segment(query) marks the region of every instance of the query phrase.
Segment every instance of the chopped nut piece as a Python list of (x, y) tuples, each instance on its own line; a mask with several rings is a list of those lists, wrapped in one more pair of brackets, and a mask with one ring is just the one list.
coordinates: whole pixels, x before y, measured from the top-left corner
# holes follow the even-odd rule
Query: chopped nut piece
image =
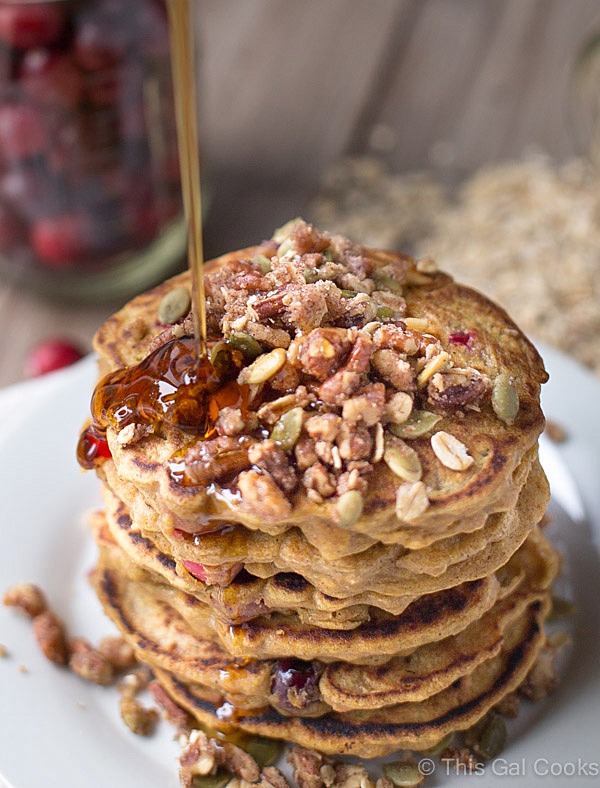
[(123, 696), (120, 700), (120, 710), (121, 716), (124, 722), (131, 731), (137, 735), (144, 736), (148, 736), (154, 731), (158, 717), (158, 712), (154, 709), (145, 708), (136, 698), (128, 696)]
[(7, 657), (9, 653), (7, 647), (2, 644), (0, 644), (0, 658), (2, 658)]
[(417, 377), (417, 382), (419, 387), (423, 387), (435, 373), (439, 372), (449, 366), (450, 362), (450, 355), (445, 351), (441, 351), (430, 359), (429, 359)]
[(400, 391), (412, 391), (415, 387), (414, 374), (411, 366), (407, 360), (402, 358), (401, 354), (393, 350), (384, 348), (374, 352), (372, 358), (372, 363), (374, 367), (384, 380), (396, 389)]
[(255, 470), (243, 471), (238, 477), (237, 485), (242, 497), (241, 507), (250, 511), (256, 516), (272, 520), (288, 517), (291, 511), (291, 505), (288, 499), (276, 484), (270, 475), (266, 473), (262, 474)]
[(376, 423), (375, 428), (374, 447), (373, 454), (370, 461), (374, 464), (380, 462), (383, 457), (385, 445), (384, 438), (384, 431), (381, 423)]
[(428, 332), (429, 326), (429, 322), (426, 318), (409, 317), (405, 317), (404, 322), (406, 326), (409, 330), (424, 333)]
[(342, 417), (345, 422), (354, 423), (361, 421), (367, 426), (373, 426), (381, 421), (383, 415), (385, 404), (385, 387), (381, 382), (364, 387), (358, 395), (347, 400), (343, 403), (342, 412)]
[(396, 502), (396, 515), (399, 520), (406, 522), (411, 522), (417, 518), (426, 511), (430, 504), (427, 494), (426, 487), (422, 481), (418, 481), (413, 483), (405, 483), (400, 486), (397, 491)]
[(556, 443), (564, 443), (567, 439), (567, 433), (564, 427), (556, 421), (551, 420), (547, 420), (545, 427), (545, 433), (549, 439)]
[(67, 663), (68, 655), (68, 650), (64, 628), (62, 623), (52, 611), (47, 610), (37, 615), (33, 620), (33, 629), (38, 643), (45, 656), (51, 661), (57, 664), (63, 665)]
[(562, 633), (558, 633), (549, 639), (540, 651), (534, 664), (525, 680), (518, 689), (519, 694), (526, 699), (538, 702), (555, 690), (558, 685), (559, 679), (557, 667), (557, 659), (562, 648), (570, 642), (570, 638)]
[(513, 692), (505, 696), (493, 709), (499, 714), (510, 719), (514, 719), (518, 717), (521, 701), (517, 692)]
[(342, 418), (336, 414), (330, 413), (326, 413), (321, 415), (311, 416), (305, 423), (304, 427), (309, 436), (317, 441), (333, 442), (337, 437), (342, 424)]
[(4, 605), (15, 608), (30, 618), (34, 618), (47, 610), (47, 603), (44, 595), (40, 588), (33, 584), (18, 584), (8, 589), (4, 595), (3, 600)]
[(431, 437), (431, 446), (436, 456), (443, 465), (452, 470), (459, 471), (463, 471), (469, 468), (474, 462), (473, 458), (469, 453), (466, 446), (454, 436), (444, 431), (439, 431)]
[(410, 416), (413, 408), (413, 399), (411, 395), (405, 392), (399, 391), (392, 395), (385, 405), (384, 413), (385, 421), (397, 424), (401, 424), (406, 422)]
[(125, 670), (134, 666), (137, 661), (135, 654), (132, 648), (123, 638), (116, 636), (107, 636), (102, 639), (97, 650), (113, 665), (116, 670)]
[(75, 638), (70, 642), (71, 654), (69, 660), (69, 668), (75, 673), (83, 679), (99, 685), (108, 685), (112, 683), (114, 679), (114, 667), (105, 656), (93, 648), (88, 642), (81, 638)]
[(288, 760), (292, 766), (294, 779), (299, 788), (322, 788), (325, 784), (322, 778), (321, 771), (321, 767), (328, 762), (323, 755), (315, 751), (297, 746), (293, 746), (287, 755)]

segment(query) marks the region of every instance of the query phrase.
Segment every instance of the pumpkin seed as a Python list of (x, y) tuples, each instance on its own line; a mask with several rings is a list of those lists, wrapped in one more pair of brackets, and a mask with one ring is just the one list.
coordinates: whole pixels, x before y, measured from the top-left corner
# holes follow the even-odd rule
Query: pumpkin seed
[(193, 788), (223, 788), (231, 780), (232, 775), (224, 769), (219, 769), (215, 774), (201, 775), (195, 775), (192, 779), (192, 784)]
[(272, 440), (279, 444), (284, 451), (288, 452), (292, 450), (300, 435), (302, 427), (304, 411), (301, 407), (295, 407), (290, 410), (282, 414), (273, 427), (270, 436)]
[(411, 447), (399, 440), (392, 443), (387, 442), (384, 450), (383, 459), (394, 474), (406, 482), (418, 482), (422, 477), (422, 466), (418, 455)]
[(395, 315), (394, 311), (390, 307), (384, 306), (379, 306), (376, 313), (376, 319), (381, 320), (390, 319), (394, 317)]
[(158, 308), (158, 318), (159, 322), (165, 325), (171, 325), (175, 323), (189, 312), (191, 307), (191, 296), (189, 290), (183, 286), (179, 286), (169, 291), (162, 299)]
[(264, 383), (275, 375), (284, 366), (287, 357), (286, 352), (283, 348), (276, 348), (271, 351), (257, 357), (251, 365), (242, 370), (240, 374), (240, 382), (250, 384), (257, 384)]
[(282, 741), (260, 737), (250, 737), (248, 741), (244, 744), (244, 750), (251, 755), (261, 768), (272, 765), (277, 759), (282, 749)]
[(259, 342), (252, 336), (244, 332), (238, 332), (230, 335), (227, 340), (229, 345), (242, 353), (247, 363), (251, 362), (260, 355), (262, 354), (263, 349)]
[(260, 254), (254, 256), (252, 261), (259, 266), (262, 272), (266, 274), (271, 271), (271, 260), (264, 255)]
[(234, 350), (226, 341), (220, 341), (213, 346), (210, 351), (210, 360), (211, 364), (219, 376), (223, 378), (235, 376), (243, 365), (243, 360), (239, 351)]
[(424, 777), (416, 764), (406, 761), (399, 761), (388, 763), (383, 765), (382, 769), (385, 775), (399, 788), (415, 788), (423, 783)]
[(344, 289), (341, 289), (340, 291), (343, 297), (346, 298), (355, 298), (359, 293), (356, 291)]
[(358, 490), (351, 490), (342, 494), (339, 498), (336, 504), (336, 508), (338, 517), (338, 524), (343, 528), (349, 528), (354, 525), (361, 515), (364, 507), (363, 495)]
[(493, 714), (486, 721), (480, 733), (478, 741), (475, 743), (474, 748), (477, 753), (486, 760), (490, 760), (497, 757), (505, 749), (507, 738), (507, 730), (505, 721), (500, 716)]
[(373, 273), (373, 278), (379, 289), (383, 289), (397, 293), (402, 293), (402, 284), (400, 283), (391, 276), (377, 270)]
[(393, 434), (402, 439), (414, 439), (422, 436), (430, 432), (442, 418), (440, 415), (424, 410), (413, 410), (405, 422), (398, 424), (390, 424), (388, 428)]
[(492, 407), (498, 418), (509, 425), (513, 423), (517, 415), (519, 408), (519, 395), (513, 380), (507, 373), (500, 373), (494, 380), (492, 395)]

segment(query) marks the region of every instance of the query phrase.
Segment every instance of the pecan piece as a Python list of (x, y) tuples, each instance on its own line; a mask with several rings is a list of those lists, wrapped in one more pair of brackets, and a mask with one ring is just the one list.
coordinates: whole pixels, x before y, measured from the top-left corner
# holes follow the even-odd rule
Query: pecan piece
[(91, 646), (87, 641), (82, 638), (75, 638), (70, 642), (71, 654), (69, 660), (69, 667), (72, 671), (85, 680), (96, 684), (105, 686), (111, 684), (114, 679), (114, 667), (105, 656)]
[(364, 374), (369, 368), (372, 349), (372, 341), (370, 336), (364, 332), (358, 335), (346, 364), (320, 385), (318, 393), (321, 399), (327, 404), (342, 406), (346, 398), (356, 392), (360, 387)]
[(4, 605), (15, 608), (30, 618), (34, 618), (47, 610), (47, 602), (45, 596), (40, 588), (34, 584), (26, 583), (15, 585), (8, 589), (4, 595), (3, 600)]
[(275, 441), (269, 439), (259, 443), (253, 444), (248, 451), (248, 458), (252, 464), (261, 469), (268, 472), (278, 486), (286, 492), (290, 492), (297, 486), (297, 476), (295, 470), (290, 464), (288, 457), (285, 452)]
[(309, 333), (300, 343), (297, 355), (297, 362), (303, 372), (322, 381), (329, 377), (344, 361), (352, 346), (346, 329), (336, 328), (316, 328)]
[(429, 381), (427, 389), (428, 399), (431, 403), (445, 409), (463, 406), (478, 400), (483, 396), (489, 387), (489, 381), (475, 369), (452, 368), (448, 371), (435, 373)]
[(291, 504), (270, 475), (266, 472), (262, 473), (256, 470), (248, 470), (239, 474), (237, 481), (237, 486), (242, 497), (241, 506), (244, 510), (248, 511), (256, 517), (263, 518), (270, 521), (274, 521), (289, 516), (291, 512)]
[(68, 649), (65, 631), (62, 623), (54, 613), (48, 609), (33, 618), (33, 627), (35, 636), (40, 647), (45, 656), (51, 661), (57, 664), (63, 665), (67, 663), (68, 655)]

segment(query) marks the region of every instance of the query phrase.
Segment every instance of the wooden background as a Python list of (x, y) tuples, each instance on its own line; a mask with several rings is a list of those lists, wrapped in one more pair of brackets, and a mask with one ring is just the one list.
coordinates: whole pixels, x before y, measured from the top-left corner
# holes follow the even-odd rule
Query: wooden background
[[(277, 0), (195, 0), (201, 47), (202, 156), (212, 202), (204, 233), (207, 256), (263, 239), (288, 217), (306, 212), (325, 168), (341, 156), (361, 153), (383, 146), (385, 161), (394, 172), (435, 167), (451, 184), (482, 163), (518, 156), (535, 146), (561, 159), (581, 152), (573, 128), (569, 85), (575, 58), (586, 38), (600, 27), (599, 0)], [(26, 350), (44, 337), (59, 335), (73, 338), (89, 348), (93, 330), (116, 305), (59, 305), (0, 284), (0, 386), (21, 379)]]

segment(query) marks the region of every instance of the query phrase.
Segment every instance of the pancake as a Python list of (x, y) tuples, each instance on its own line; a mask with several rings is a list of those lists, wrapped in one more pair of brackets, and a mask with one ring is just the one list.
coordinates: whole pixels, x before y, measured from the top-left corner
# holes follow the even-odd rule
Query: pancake
[[(431, 444), (432, 431), (408, 441), (420, 462), (429, 505), (408, 521), (396, 500), (400, 481), (381, 458), (344, 459), (334, 452), (328, 472), (337, 478), (357, 472), (361, 479), (362, 513), (343, 525), (352, 534), (388, 544), (402, 543), (409, 526), (441, 536), (455, 531), (458, 522), (475, 520), (478, 528), (490, 514), (511, 508), (520, 492), (514, 473), (544, 427), (538, 391), (547, 374), (535, 350), (503, 311), (476, 292), (456, 284), (445, 274), (418, 272), (413, 261), (403, 255), (358, 247), (329, 237), (298, 221), (278, 232), (274, 242), (226, 255), (207, 265), (206, 286), (212, 343), (242, 326), (263, 338), (263, 347), (288, 346), (285, 366), (299, 398), (301, 391), (331, 399), (319, 412), (350, 419), (347, 399), (361, 409), (370, 396), (391, 395), (393, 391), (408, 392), (418, 406), (432, 408), (439, 417), (435, 432), (449, 433), (467, 448), (471, 464), (456, 470), (441, 461)], [(287, 493), (288, 504), (263, 494), (255, 495), (252, 487), (271, 480), (241, 473), (224, 483), (218, 475), (208, 481), (202, 463), (187, 460), (188, 482), (173, 475), (171, 458), (224, 450), (197, 445), (188, 434), (163, 422), (132, 441), (122, 439), (120, 422), (108, 418), (107, 439), (119, 479), (134, 486), (158, 512), (164, 533), (175, 528), (195, 532), (233, 523), (274, 536), (296, 527), (313, 543), (338, 540), (340, 515), (337, 507), (341, 493), (316, 500), (305, 476)], [(186, 273), (133, 300), (100, 328), (95, 343), (105, 371), (133, 363), (154, 347), (188, 330), (185, 320), (173, 329), (160, 324), (157, 315), (162, 298), (175, 288), (189, 285)], [(269, 428), (270, 405), (293, 388), (260, 384), (256, 400), (261, 426)], [(329, 368), (339, 370), (324, 380), (312, 352), (322, 345), (320, 330), (330, 331), (327, 352), (336, 353), (333, 343), (339, 343), (339, 355), (329, 359)], [(335, 375), (352, 375), (352, 397), (338, 390)], [(420, 321), (421, 330), (407, 327), (404, 317)], [(376, 440), (372, 427), (361, 433), (365, 441)], [(497, 408), (498, 399), (505, 403), (510, 400), (507, 415)], [(501, 381), (500, 397), (492, 398), (492, 386)], [(387, 352), (400, 367), (386, 368)], [(397, 445), (384, 424), (385, 442)], [(235, 456), (243, 464), (244, 447)]]
[[(556, 573), (557, 563), (556, 554), (540, 534), (536, 533), (515, 561), (521, 565), (521, 572), (513, 574), (513, 579), (486, 614), (468, 624), (458, 635), (420, 646), (404, 656), (374, 667), (337, 662), (325, 666), (319, 680), (320, 713), (333, 709), (340, 711), (377, 708), (402, 702), (423, 700), (451, 684), (500, 651), (506, 631), (529, 605), (548, 596), (548, 586)], [(245, 659), (233, 662), (230, 655), (201, 634), (191, 631), (188, 622), (144, 582), (135, 582), (115, 568), (106, 569), (104, 559), (100, 565), (98, 581), (101, 599), (109, 616), (113, 619), (144, 662), (169, 670), (184, 680), (199, 682), (221, 692), (227, 701), (244, 708), (259, 707), (271, 702), (270, 684), (275, 661)]]
[[(421, 597), (408, 606), (401, 616), (393, 616), (371, 607), (368, 621), (352, 629), (330, 630), (302, 623), (294, 614), (274, 613), (258, 617), (239, 625), (226, 625), (215, 616), (212, 607), (163, 583), (152, 582), (138, 571), (132, 573), (126, 556), (114, 543), (102, 542), (97, 584), (97, 591), (108, 614), (118, 622), (119, 616), (113, 612), (123, 607), (120, 601), (126, 591), (137, 599), (136, 604), (151, 607), (156, 603), (168, 605), (186, 621), (192, 634), (215, 641), (235, 659), (258, 659), (296, 657), (305, 660), (318, 659), (324, 662), (339, 660), (361, 664), (381, 664), (394, 655), (410, 653), (420, 646), (458, 633), (490, 609), (497, 599), (505, 594), (526, 574), (528, 563), (536, 567), (537, 577), (534, 586), (547, 587), (555, 573), (555, 566), (546, 556), (542, 562), (535, 558), (541, 552), (535, 535), (497, 574), (441, 592)], [(152, 622), (152, 615), (145, 620)]]
[(197, 684), (183, 682), (167, 671), (156, 669), (157, 678), (174, 701), (193, 715), (200, 725), (216, 729), (240, 730), (253, 734), (282, 739), (328, 754), (345, 754), (368, 758), (387, 755), (401, 749), (422, 750), (432, 747), (448, 734), (470, 728), (504, 697), (514, 691), (524, 680), (544, 642), (542, 626), (550, 605), (546, 602), (534, 602), (508, 631), (504, 646), (498, 655), (486, 661), (449, 687), (421, 702), (397, 704), (377, 711), (365, 712), (330, 713), (316, 718), (285, 717), (271, 708), (258, 712), (236, 710), (219, 698), (217, 693)]
[[(155, 534), (141, 535), (131, 528), (132, 522), (125, 507), (113, 496), (105, 494), (109, 523), (113, 535), (140, 566), (152, 565), (164, 574), (170, 560), (175, 562), (166, 575), (175, 575), (177, 587), (205, 601), (210, 594), (219, 610), (227, 597), (230, 606), (235, 604), (235, 584), (220, 592), (210, 590), (186, 570), (183, 561), (193, 561), (209, 567), (243, 567), (256, 579), (242, 583), (243, 605), (262, 602), (270, 608), (277, 606), (299, 607), (324, 611), (338, 611), (349, 605), (373, 605), (391, 613), (400, 613), (417, 597), (487, 575), (495, 571), (507, 561), (542, 517), (549, 494), (547, 482), (540, 465), (536, 460), (515, 510), (490, 516), (486, 525), (479, 531), (439, 541), (435, 546), (420, 551), (400, 552), (393, 547), (377, 545), (360, 554), (333, 561), (323, 561), (318, 551), (312, 550), (298, 529), (270, 539), (247, 531), (247, 539), (235, 532), (202, 535), (193, 544), (179, 537), (168, 541)], [(260, 558), (273, 558), (274, 562), (245, 562), (243, 550), (249, 541), (261, 551)], [(280, 583), (277, 579), (281, 572), (298, 574), (297, 588), (285, 589), (294, 583)], [(150, 558), (154, 551), (162, 556), (158, 564)], [(262, 584), (255, 578), (264, 578)]]

